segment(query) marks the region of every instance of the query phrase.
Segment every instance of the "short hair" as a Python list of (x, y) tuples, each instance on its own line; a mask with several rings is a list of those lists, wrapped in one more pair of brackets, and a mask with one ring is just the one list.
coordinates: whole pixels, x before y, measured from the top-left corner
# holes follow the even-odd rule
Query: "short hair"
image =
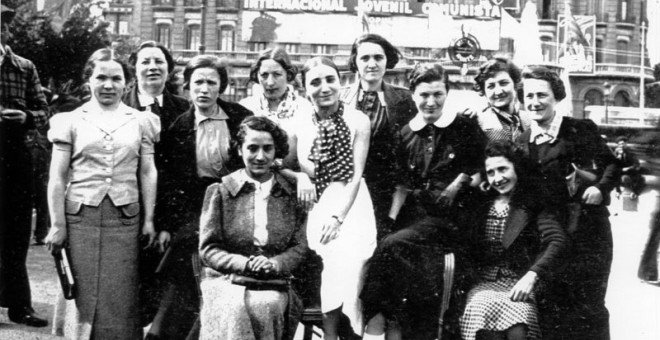
[(82, 76), (83, 83), (87, 82), (91, 76), (98, 62), (111, 61), (116, 62), (121, 65), (126, 83), (128, 84), (132, 78), (132, 74), (126, 61), (123, 57), (118, 54), (115, 50), (108, 48), (102, 48), (95, 51), (88, 59), (84, 66)]
[(269, 132), (273, 139), (275, 150), (275, 158), (285, 158), (289, 151), (288, 137), (286, 132), (269, 118), (261, 116), (248, 116), (239, 125), (235, 146), (237, 151), (240, 149), (245, 141), (245, 136), (247, 135), (248, 129), (258, 131)]
[(1, 8), (0, 9), (0, 19), (2, 23), (9, 25), (12, 21), (15, 16), (16, 12), (12, 9), (2, 4), (0, 4)]
[(272, 59), (276, 62), (285, 70), (287, 77), (287, 81), (290, 82), (294, 80), (298, 72), (298, 70), (296, 66), (292, 64), (289, 56), (285, 49), (281, 47), (277, 47), (273, 48), (267, 49), (260, 53), (255, 63), (251, 66), (249, 75), (249, 79), (255, 83), (259, 83), (259, 70), (261, 66), (263, 61)]
[(616, 139), (616, 141), (617, 143), (622, 142), (622, 141), (627, 143), (629, 139), (627, 138), (629, 137), (625, 136), (621, 135), (623, 136), (618, 136)]
[(148, 40), (141, 43), (135, 52), (131, 53), (128, 60), (130, 65), (133, 67), (135, 67), (137, 63), (138, 53), (142, 50), (146, 48), (157, 48), (161, 50), (165, 57), (167, 64), (168, 73), (172, 73), (174, 69), (175, 65), (174, 59), (168, 49), (163, 45), (157, 42), (152, 40)]
[(415, 65), (415, 66), (409, 76), (409, 87), (411, 92), (414, 92), (417, 86), (421, 83), (430, 83), (436, 81), (440, 81), (444, 83), (447, 93), (449, 90), (449, 83), (448, 74), (444, 68), (440, 64), (434, 63), (419, 63)]
[(350, 55), (348, 61), (349, 70), (354, 73), (358, 72), (356, 61), (358, 48), (362, 43), (373, 43), (382, 47), (386, 57), (386, 69), (391, 69), (395, 67), (399, 60), (401, 54), (398, 49), (383, 37), (379, 35), (370, 33), (371, 34), (364, 34), (356, 39), (352, 46)]
[(305, 88), (306, 84), (306, 75), (308, 71), (317, 66), (324, 65), (328, 66), (332, 68), (336, 71), (338, 76), (340, 75), (339, 70), (335, 63), (327, 57), (314, 57), (307, 60), (303, 66), (301, 72), (302, 81)]
[(521, 70), (512, 61), (505, 57), (498, 56), (489, 60), (480, 67), (478, 73), (475, 77), (475, 84), (473, 85), (473, 89), (483, 95), (485, 95), (485, 81), (501, 72), (506, 72), (511, 78), (514, 83), (514, 89), (521, 81)]
[(186, 65), (183, 72), (184, 80), (184, 89), (189, 90), (190, 79), (194, 71), (201, 68), (208, 68), (215, 69), (219, 75), (221, 84), (220, 85), (219, 94), (222, 94), (226, 89), (228, 85), (228, 73), (226, 63), (221, 59), (213, 55), (199, 55), (192, 58)]
[(560, 77), (558, 73), (551, 69), (547, 67), (543, 66), (529, 66), (525, 68), (522, 74), (522, 79), (532, 79), (543, 80), (549, 83), (552, 92), (556, 100), (559, 101), (563, 100), (566, 96), (566, 92), (564, 84)]

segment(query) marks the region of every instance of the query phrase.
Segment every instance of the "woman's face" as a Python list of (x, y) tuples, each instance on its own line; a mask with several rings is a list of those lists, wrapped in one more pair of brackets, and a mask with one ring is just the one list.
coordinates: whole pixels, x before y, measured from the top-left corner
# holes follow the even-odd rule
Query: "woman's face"
[(515, 169), (515, 167), (513, 163), (505, 157), (501, 156), (497, 156), (493, 157), (488, 157), (485, 161), (485, 166), (488, 182), (490, 186), (502, 195), (510, 194), (514, 189), (517, 183), (518, 179)]
[(422, 117), (426, 123), (431, 124), (438, 120), (442, 114), (442, 110), (447, 96), (447, 92), (444, 81), (434, 81), (429, 83), (425, 82), (419, 83), (416, 87), (412, 97), (416, 104), (418, 110), (418, 114), (422, 114)]
[(112, 106), (118, 104), (122, 97), (125, 87), (125, 77), (123, 69), (121, 65), (115, 61), (97, 61), (89, 80), (89, 85), (93, 95), (102, 106)]
[(548, 124), (554, 118), (557, 101), (551, 89), (550, 83), (548, 81), (537, 79), (523, 79), (523, 88), (525, 97), (524, 100), (526, 110), (531, 114), (532, 118), (540, 125)]
[(248, 128), (239, 152), (243, 160), (247, 174), (252, 178), (258, 181), (263, 182), (267, 181), (272, 175), (270, 169), (275, 158), (275, 147), (273, 138), (269, 132), (254, 130)]
[(382, 80), (386, 70), (387, 59), (383, 48), (377, 44), (369, 42), (363, 42), (357, 47), (356, 63), (357, 69), (361, 79), (368, 82), (377, 82)]
[(163, 87), (168, 77), (168, 65), (164, 53), (159, 48), (153, 47), (148, 47), (139, 51), (137, 55), (136, 66), (136, 74), (139, 85), (142, 87), (150, 86)]
[(287, 89), (287, 73), (283, 67), (279, 63), (272, 59), (266, 59), (261, 62), (261, 65), (258, 71), (258, 79), (263, 88), (264, 96), (270, 100), (278, 100), (282, 98)]
[(510, 105), (516, 98), (515, 85), (508, 72), (502, 71), (496, 74), (492, 77), (485, 80), (484, 85), (484, 90), (486, 97), (491, 105), (499, 109), (509, 110)]
[(189, 90), (190, 96), (193, 103), (198, 109), (207, 109), (215, 105), (220, 93), (221, 80), (217, 70), (213, 68), (199, 68), (194, 70), (190, 77)]
[(334, 105), (338, 102), (340, 85), (339, 76), (336, 70), (329, 66), (321, 64), (312, 68), (305, 74), (306, 84), (305, 84), (307, 93), (310, 97), (315, 105), (320, 108), (330, 107)]

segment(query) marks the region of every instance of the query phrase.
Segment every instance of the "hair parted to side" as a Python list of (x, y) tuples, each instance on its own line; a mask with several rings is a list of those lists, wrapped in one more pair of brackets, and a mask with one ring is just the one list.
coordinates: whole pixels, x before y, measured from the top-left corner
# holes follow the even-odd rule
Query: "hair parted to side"
[(290, 82), (294, 80), (298, 72), (297, 66), (293, 65), (288, 54), (284, 48), (280, 47), (276, 47), (274, 48), (270, 48), (265, 50), (260, 53), (255, 63), (251, 67), (249, 75), (249, 79), (255, 83), (259, 83), (259, 79), (258, 74), (263, 61), (271, 59), (280, 64), (285, 71), (287, 75), (287, 81)]
[(275, 150), (275, 158), (285, 158), (289, 151), (288, 138), (286, 132), (270, 119), (266, 117), (256, 116), (248, 116), (240, 123), (235, 143), (236, 150), (239, 151), (245, 141), (248, 130), (262, 131), (265, 132), (270, 133), (273, 139)]
[(116, 62), (121, 65), (123, 71), (125, 83), (129, 83), (132, 78), (132, 74), (126, 60), (115, 51), (109, 48), (103, 48), (95, 51), (88, 59), (84, 66), (82, 75), (82, 79), (83, 83), (88, 82), (98, 62), (108, 61), (112, 61)]
[(485, 90), (484, 85), (486, 80), (493, 77), (500, 72), (504, 72), (508, 73), (514, 83), (515, 88), (519, 90), (519, 85), (521, 81), (521, 69), (509, 59), (503, 56), (497, 56), (487, 61), (487, 62), (480, 66), (478, 74), (475, 77), (475, 83), (472, 88), (481, 95), (485, 95)]
[(409, 87), (411, 92), (414, 92), (417, 86), (421, 83), (429, 83), (437, 81), (440, 81), (444, 83), (447, 92), (449, 92), (449, 82), (448, 75), (446, 71), (440, 64), (434, 63), (419, 63), (415, 65), (415, 66), (409, 76)]
[(313, 57), (315, 58), (308, 59), (303, 66), (301, 72), (302, 81), (305, 88), (306, 86), (306, 75), (308, 71), (317, 66), (322, 65), (328, 66), (334, 69), (337, 72), (338, 78), (340, 75), (339, 69), (333, 61), (326, 57)]
[(563, 100), (566, 96), (566, 92), (564, 84), (560, 77), (558, 73), (551, 69), (547, 67), (543, 66), (528, 66), (523, 70), (522, 77), (524, 79), (532, 79), (543, 80), (549, 83), (554, 96), (557, 101)]
[(199, 55), (192, 58), (186, 65), (183, 72), (184, 80), (184, 89), (188, 90), (190, 85), (190, 79), (194, 71), (201, 68), (208, 68), (215, 69), (219, 75), (221, 84), (220, 85), (219, 94), (223, 94), (228, 85), (228, 73), (226, 63), (218, 57), (213, 55)]
[(352, 46), (350, 55), (348, 61), (349, 70), (354, 73), (358, 72), (356, 61), (358, 47), (363, 43), (372, 43), (381, 46), (386, 56), (386, 69), (391, 69), (395, 67), (398, 62), (401, 55), (398, 49), (383, 37), (377, 34), (369, 33), (358, 37)]
[(165, 57), (167, 64), (168, 73), (172, 73), (174, 69), (175, 65), (174, 59), (168, 49), (163, 45), (157, 42), (152, 40), (142, 42), (139, 46), (138, 49), (130, 55), (128, 60), (130, 65), (134, 68), (136, 67), (138, 53), (142, 50), (146, 48), (157, 48), (161, 50)]

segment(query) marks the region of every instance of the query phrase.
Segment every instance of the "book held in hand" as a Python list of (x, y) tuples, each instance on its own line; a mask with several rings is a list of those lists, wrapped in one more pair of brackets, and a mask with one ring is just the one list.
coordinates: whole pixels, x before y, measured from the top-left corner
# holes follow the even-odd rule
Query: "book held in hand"
[(63, 248), (55, 254), (53, 254), (56, 268), (64, 297), (69, 300), (75, 298), (75, 291), (76, 287), (74, 278), (70, 264), (69, 258), (67, 250)]

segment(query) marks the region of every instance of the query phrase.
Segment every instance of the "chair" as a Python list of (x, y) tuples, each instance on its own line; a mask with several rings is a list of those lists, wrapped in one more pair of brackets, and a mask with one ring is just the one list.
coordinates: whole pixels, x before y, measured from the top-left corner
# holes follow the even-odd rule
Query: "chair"
[(454, 253), (444, 254), (443, 288), (442, 299), (441, 301), (439, 317), (438, 336), (438, 340), (442, 340), (443, 332), (445, 324), (444, 320), (444, 316), (449, 307), (451, 299), (452, 291), (454, 283), (455, 267), (455, 257)]

